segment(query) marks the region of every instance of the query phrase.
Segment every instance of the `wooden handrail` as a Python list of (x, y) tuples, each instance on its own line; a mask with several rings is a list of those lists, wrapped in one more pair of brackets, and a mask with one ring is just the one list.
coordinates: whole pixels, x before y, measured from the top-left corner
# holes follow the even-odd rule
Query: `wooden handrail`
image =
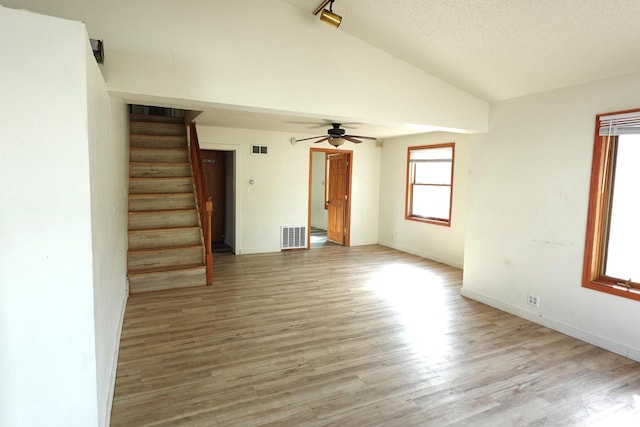
[(207, 185), (198, 139), (195, 122), (191, 122), (189, 125), (190, 130), (189, 151), (195, 186), (198, 208), (205, 247), (206, 281), (206, 285), (212, 285), (213, 281), (213, 258), (211, 246), (211, 220), (213, 208), (212, 198), (208, 196)]

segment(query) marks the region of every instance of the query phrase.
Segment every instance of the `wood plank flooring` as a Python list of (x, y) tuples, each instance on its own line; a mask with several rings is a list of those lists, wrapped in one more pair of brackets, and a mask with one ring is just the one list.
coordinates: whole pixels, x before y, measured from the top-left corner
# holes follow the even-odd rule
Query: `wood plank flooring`
[(308, 251), (291, 251), (278, 254), (242, 255), (223, 254), (215, 256), (215, 286), (131, 296), (128, 302), (121, 342), (112, 417), (112, 426), (443, 426), (448, 425), (481, 426), (640, 425), (640, 364), (460, 296), (462, 271), (380, 246), (346, 248), (332, 245)]

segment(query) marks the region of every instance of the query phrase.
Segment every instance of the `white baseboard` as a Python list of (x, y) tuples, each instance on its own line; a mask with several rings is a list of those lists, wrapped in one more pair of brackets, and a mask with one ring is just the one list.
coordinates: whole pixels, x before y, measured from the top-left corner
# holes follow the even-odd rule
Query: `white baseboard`
[(281, 252), (281, 248), (279, 247), (265, 247), (263, 248), (247, 248), (239, 249), (236, 251), (236, 255), (258, 254), (265, 253), (274, 253)]
[(108, 396), (106, 417), (104, 426), (110, 426), (110, 421), (113, 402), (114, 397), (117, 368), (119, 353), (120, 342), (127, 302), (129, 297), (128, 286), (127, 288), (122, 305), (115, 343), (115, 348), (109, 383), (109, 392)]
[(415, 255), (425, 258), (448, 265), (459, 269), (463, 269), (463, 264), (460, 262), (444, 258), (437, 255), (430, 254), (422, 252), (418, 250), (400, 245), (395, 244), (394, 242), (384, 241), (379, 241), (378, 244), (384, 246), (404, 252)]
[(629, 347), (603, 337), (598, 336), (559, 321), (545, 317), (539, 314), (527, 311), (503, 302), (483, 295), (467, 289), (463, 287), (460, 291), (461, 295), (503, 311), (541, 325), (580, 340), (636, 361), (640, 362), (640, 350)]

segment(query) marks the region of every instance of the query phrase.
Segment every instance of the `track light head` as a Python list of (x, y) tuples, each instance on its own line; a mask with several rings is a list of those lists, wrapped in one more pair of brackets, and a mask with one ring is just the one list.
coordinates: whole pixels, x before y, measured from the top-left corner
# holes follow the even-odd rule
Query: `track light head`
[[(314, 10), (313, 14), (316, 15), (322, 11), (320, 16), (320, 20), (336, 28), (340, 26), (342, 18), (341, 16), (334, 13), (332, 9), (333, 3), (334, 0), (323, 0), (318, 7)], [(329, 9), (324, 9), (327, 5), (329, 3)]]
[(90, 39), (90, 44), (95, 58), (97, 62), (97, 63), (102, 64), (104, 63), (104, 50), (103, 41), (98, 39)]
[(321, 14), (320, 19), (324, 22), (337, 28), (339, 27), (341, 23), (342, 17), (328, 10), (324, 9)]

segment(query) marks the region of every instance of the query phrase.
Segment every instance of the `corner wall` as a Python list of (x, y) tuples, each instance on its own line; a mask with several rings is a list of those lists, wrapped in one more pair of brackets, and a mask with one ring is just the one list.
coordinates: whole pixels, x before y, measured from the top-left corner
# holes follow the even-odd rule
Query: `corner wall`
[(87, 117), (86, 33), (83, 24), (0, 7), (0, 57), (3, 63), (0, 84), (0, 103), (2, 154), (0, 158), (0, 245), (0, 426), (64, 425), (69, 426), (98, 426), (92, 249)]
[[(382, 148), (380, 180), (379, 229), (378, 235), (380, 244), (437, 261), (459, 268), (463, 267), (468, 193), (468, 176), (469, 136), (461, 134), (443, 133), (426, 134), (402, 137), (385, 140)], [(455, 141), (455, 155), (451, 227), (447, 227), (413, 221), (405, 219), (406, 178), (407, 148), (411, 146), (431, 145)]]
[(90, 171), (94, 308), (98, 417), (100, 425), (109, 425), (110, 415), (114, 389), (120, 336), (127, 296), (126, 267), (128, 211), (128, 119), (127, 106), (122, 101), (110, 98), (100, 70), (94, 58), (87, 39), (86, 53), (88, 93), (88, 132)]
[[(640, 361), (640, 334), (636, 331), (640, 320), (640, 302), (580, 287), (581, 283), (588, 203), (591, 165), (596, 114), (640, 107), (637, 89), (640, 85), (640, 73), (498, 103), (491, 108), (490, 133), (472, 137), (471, 147), (469, 212), (465, 252), (463, 295), (470, 297), (631, 358)], [(527, 305), (527, 293), (540, 296), (540, 309)]]

